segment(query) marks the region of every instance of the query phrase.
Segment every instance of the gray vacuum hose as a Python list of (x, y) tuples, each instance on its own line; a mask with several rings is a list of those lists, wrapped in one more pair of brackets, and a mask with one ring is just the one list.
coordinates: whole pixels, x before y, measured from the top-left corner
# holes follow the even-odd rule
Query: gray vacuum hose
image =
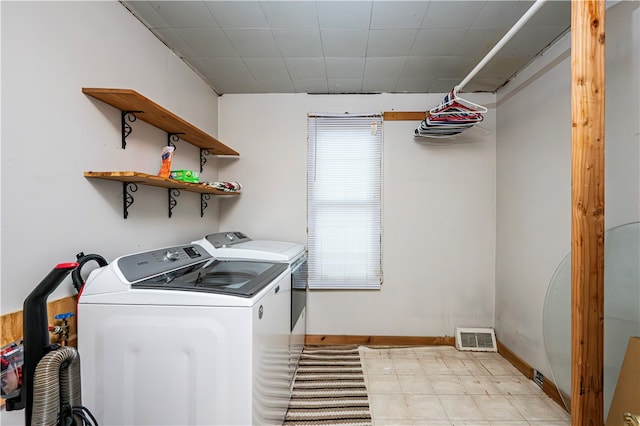
[[(72, 347), (67, 346), (50, 352), (43, 357), (35, 369), (33, 385), (33, 408), (31, 426), (57, 426), (61, 404), (67, 404), (74, 408), (82, 405), (81, 398), (80, 371), (80, 358), (78, 352)], [(82, 424), (82, 419), (74, 415), (74, 422), (77, 426)]]

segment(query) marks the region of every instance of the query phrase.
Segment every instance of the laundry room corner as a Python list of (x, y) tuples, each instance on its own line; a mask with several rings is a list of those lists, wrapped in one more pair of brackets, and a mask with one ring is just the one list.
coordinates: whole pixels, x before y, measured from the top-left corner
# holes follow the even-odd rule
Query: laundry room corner
[[(20, 310), (25, 297), (42, 276), (57, 262), (74, 260), (78, 252), (97, 252), (110, 260), (120, 254), (195, 238), (218, 229), (217, 199), (213, 198), (204, 217), (200, 217), (200, 201), (196, 194), (183, 192), (169, 220), (167, 213), (167, 194), (159, 188), (139, 187), (127, 219), (123, 219), (122, 186), (115, 182), (90, 180), (83, 177), (84, 172), (92, 170), (138, 170), (155, 175), (160, 168), (162, 147), (167, 144), (167, 135), (140, 120), (135, 121), (125, 149), (121, 148), (120, 111), (82, 93), (82, 87), (130, 87), (181, 115), (215, 135), (217, 131), (217, 95), (174, 54), (169, 51), (125, 9), (118, 3), (5, 2), (2, 6), (3, 59), (2, 124), (2, 201), (5, 208), (2, 217), (2, 313)], [(199, 170), (199, 149), (180, 142), (173, 161), (177, 168)], [(217, 180), (216, 158), (211, 155), (203, 173), (203, 180)], [(69, 283), (53, 294), (52, 299), (72, 295), (72, 288)], [(115, 27), (120, 29), (115, 33), (109, 30)]]
[[(119, 2), (2, 2), (2, 196), (1, 309), (3, 317), (3, 335), (7, 336), (4, 319), (20, 315), (26, 297), (56, 264), (75, 261), (78, 253), (97, 253), (110, 261), (119, 255), (190, 240), (218, 230), (218, 200), (212, 196), (202, 218), (200, 198), (197, 193), (183, 192), (169, 219), (166, 189), (141, 185), (134, 194), (127, 219), (123, 217), (123, 188), (122, 183), (83, 178), (86, 171), (115, 170), (138, 170), (155, 176), (160, 168), (162, 147), (167, 145), (167, 134), (139, 119), (131, 124), (132, 130), (123, 149), (120, 111), (83, 93), (83, 87), (119, 87), (135, 89), (213, 135), (217, 134), (217, 94), (179, 58), (146, 29)], [(183, 169), (200, 170), (200, 149), (179, 141), (173, 165)], [(68, 276), (49, 298), (49, 302), (68, 300), (75, 306), (76, 292)], [(206, 181), (218, 181), (216, 156), (209, 156), (202, 177)], [(2, 424), (22, 424), (24, 416), (22, 411), (8, 412), (2, 409)], [(52, 304), (52, 316), (70, 311)], [(96, 265), (86, 265), (85, 276)]]

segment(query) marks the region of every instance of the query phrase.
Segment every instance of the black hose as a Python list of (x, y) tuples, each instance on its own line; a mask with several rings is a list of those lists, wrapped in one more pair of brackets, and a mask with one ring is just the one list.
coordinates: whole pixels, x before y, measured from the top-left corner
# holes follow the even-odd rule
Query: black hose
[(81, 270), (84, 264), (90, 261), (96, 261), (100, 267), (105, 267), (108, 263), (103, 257), (97, 254), (91, 254), (85, 255), (82, 251), (76, 255), (78, 264), (79, 265), (72, 273), (72, 282), (75, 289), (79, 294), (81, 289), (84, 284), (84, 280), (81, 275)]

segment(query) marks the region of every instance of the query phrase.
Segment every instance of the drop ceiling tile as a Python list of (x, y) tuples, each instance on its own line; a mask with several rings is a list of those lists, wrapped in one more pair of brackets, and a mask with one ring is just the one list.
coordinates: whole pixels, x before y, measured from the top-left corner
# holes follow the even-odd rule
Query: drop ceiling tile
[(330, 29), (322, 29), (321, 32), (323, 52), (326, 57), (364, 57), (366, 53), (367, 45), (369, 34), (367, 30)]
[(328, 57), (325, 60), (326, 73), (328, 78), (339, 79), (362, 78), (364, 73), (365, 58)]
[(560, 26), (569, 27), (571, 24), (571, 0), (558, 0), (556, 1), (548, 1), (531, 17), (527, 23), (529, 25), (538, 27), (543, 26)]
[(204, 70), (208, 68), (205, 62), (200, 58), (185, 58), (187, 57), (183, 58), (183, 59), (187, 65), (187, 66), (191, 67), (194, 71), (202, 77), (202, 78), (207, 79), (207, 78), (204, 74)]
[(443, 1), (431, 1), (422, 24), (422, 28), (427, 28), (431, 29), (440, 28), (469, 28), (484, 6), (487, 1), (461, 1), (457, 2)]
[(451, 54), (461, 56), (478, 57), (482, 58), (500, 41), (508, 29), (484, 28), (470, 28), (460, 42), (458, 46)]
[(307, 1), (261, 1), (263, 11), (271, 28), (319, 28), (315, 2)]
[(319, 29), (274, 29), (272, 32), (281, 54), (285, 57), (320, 57), (323, 55)]
[(184, 1), (150, 1), (149, 3), (158, 13), (170, 27), (175, 28), (217, 27), (217, 24), (211, 15), (209, 11), (202, 2), (190, 2), (187, 8)]
[[(434, 80), (429, 88), (429, 93), (448, 93), (457, 85), (462, 81), (458, 79), (439, 78)], [(431, 106), (427, 106), (427, 110), (438, 106), (435, 104)], [(464, 91), (468, 91), (465, 86)]]
[(437, 77), (436, 70), (438, 66), (438, 57), (409, 57), (406, 61), (403, 69), (401, 73), (401, 78), (424, 78), (433, 79)]
[(323, 93), (321, 94), (328, 93), (328, 87), (326, 79), (294, 79), (293, 82), (295, 89), (296, 93)]
[(375, 1), (373, 4), (370, 29), (403, 29), (420, 28), (427, 9), (429, 2), (425, 1)]
[(324, 59), (320, 57), (318, 58), (301, 58), (296, 57), (292, 58), (284, 58), (287, 68), (292, 79), (326, 79), (325, 66)]
[(224, 32), (229, 41), (239, 55), (243, 57), (269, 57), (280, 56), (279, 50), (270, 30), (266, 29), (225, 29)]
[(224, 84), (220, 81), (205, 78), (205, 82), (219, 95), (221, 95), (225, 93), (226, 86), (225, 88)]
[(496, 56), (483, 67), (474, 78), (475, 79), (491, 78), (496, 79), (506, 79), (512, 76), (525, 65), (533, 59), (529, 57), (517, 56)]
[(393, 93), (395, 89), (398, 79), (396, 78), (389, 78), (385, 79), (384, 78), (380, 79), (364, 79), (362, 85), (362, 93), (381, 93), (385, 92), (389, 93)]
[(193, 51), (197, 56), (218, 57), (230, 57), (237, 56), (237, 54), (225, 36), (222, 29), (217, 28), (178, 28), (175, 31)]
[(319, 24), (321, 28), (358, 29), (369, 29), (372, 5), (372, 1), (318, 1), (316, 4), (318, 16)]
[(494, 78), (474, 78), (464, 89), (464, 91), (469, 92), (494, 92), (506, 82), (506, 79)]
[(249, 71), (245, 63), (241, 58), (237, 57), (227, 58), (218, 57), (214, 58), (202, 58), (202, 62), (205, 64), (206, 68), (202, 73), (208, 78), (219, 80), (229, 80), (252, 79), (253, 77)]
[[(161, 40), (221, 93), (261, 93), (265, 90), (322, 93), (353, 93), (359, 84), (364, 92), (422, 91), (429, 84), (429, 91), (446, 92), (459, 82), (494, 46), (531, 5), (534, 1), (490, 1), (484, 0), (450, 1), (391, 1), (387, 0), (341, 1), (290, 1), (286, 0), (208, 1), (133, 1), (122, 2)], [(566, 30), (570, 16), (570, 0), (548, 1), (497, 55), (463, 90), (494, 91)]]
[(533, 3), (532, 1), (487, 1), (472, 24), (472, 28), (506, 28), (505, 32), (523, 16)]
[(268, 24), (261, 7), (260, 2), (256, 1), (205, 1), (204, 3), (218, 24), (222, 28), (268, 28)]
[(244, 58), (244, 61), (253, 77), (257, 80), (276, 80), (289, 79), (290, 77), (284, 62), (282, 58), (278, 57), (279, 58)]
[(123, 5), (128, 8), (137, 16), (144, 21), (146, 26), (150, 28), (168, 28), (169, 25), (154, 7), (148, 1), (124, 1)]
[(397, 83), (394, 91), (397, 92), (422, 93), (427, 93), (433, 81), (434, 80), (427, 78), (400, 78)]
[(418, 31), (417, 29), (398, 29), (396, 30), (371, 30), (367, 46), (367, 56), (383, 56), (387, 57), (394, 56), (408, 56), (415, 39)]
[(261, 88), (264, 93), (292, 93), (295, 89), (293, 83), (290, 79), (286, 79), (264, 80), (258, 79), (257, 81)]
[(408, 57), (402, 73), (402, 78), (428, 78), (433, 79), (439, 76), (445, 75), (449, 78), (462, 80), (475, 65), (470, 59), (465, 57), (444, 56), (438, 57)]
[(367, 58), (365, 64), (365, 71), (364, 75), (365, 79), (395, 79), (397, 80), (401, 73), (407, 58), (405, 57), (373, 57), (371, 58)]
[(329, 93), (360, 93), (362, 88), (362, 79), (328, 79)]
[(539, 52), (555, 40), (559, 34), (563, 34), (567, 27), (563, 26), (547, 27), (535, 27), (525, 26), (518, 31), (504, 47), (500, 50), (500, 54), (514, 56), (521, 55), (523, 51), (532, 52), (532, 56)]
[(211, 80), (211, 83), (214, 89), (218, 94), (233, 93), (245, 93), (249, 94), (254, 93), (262, 93), (262, 89), (255, 79), (250, 79), (246, 79), (238, 80), (234, 79), (224, 80)]
[(438, 29), (423, 29), (419, 30), (415, 40), (410, 50), (410, 56), (441, 56), (451, 55), (457, 49), (467, 30), (462, 28), (440, 28)]
[(190, 47), (177, 31), (171, 28), (154, 28), (152, 31), (156, 36), (174, 51), (181, 57), (191, 60), (199, 57), (197, 53)]

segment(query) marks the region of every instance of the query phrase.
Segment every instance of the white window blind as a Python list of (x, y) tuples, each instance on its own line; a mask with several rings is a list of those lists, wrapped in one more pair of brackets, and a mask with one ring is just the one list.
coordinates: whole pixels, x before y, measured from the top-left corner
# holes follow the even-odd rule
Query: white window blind
[(310, 115), (308, 121), (308, 217), (309, 289), (379, 289), (382, 280), (381, 265), (381, 192), (382, 170), (382, 115)]

